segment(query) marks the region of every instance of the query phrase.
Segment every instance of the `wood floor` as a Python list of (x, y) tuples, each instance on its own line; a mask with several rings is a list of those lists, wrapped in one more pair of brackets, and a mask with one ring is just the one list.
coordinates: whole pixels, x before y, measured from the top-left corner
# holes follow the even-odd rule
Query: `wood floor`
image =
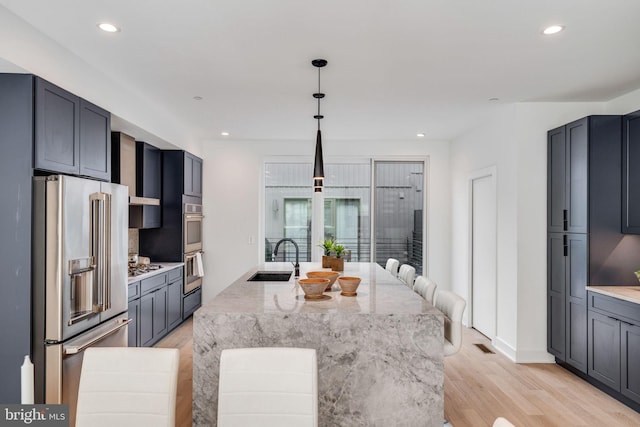
[[(476, 427), (491, 426), (496, 417), (502, 416), (508, 419), (518, 427), (561, 426), (640, 426), (640, 414), (611, 398), (576, 376), (554, 364), (515, 364), (499, 353), (484, 353), (475, 344), (483, 344), (493, 351), (489, 339), (472, 329), (465, 329), (464, 342), (461, 352), (445, 359), (445, 416), (454, 427)], [(176, 414), (176, 427), (190, 427), (192, 417), (192, 320), (190, 318), (155, 346), (177, 348), (181, 351)]]

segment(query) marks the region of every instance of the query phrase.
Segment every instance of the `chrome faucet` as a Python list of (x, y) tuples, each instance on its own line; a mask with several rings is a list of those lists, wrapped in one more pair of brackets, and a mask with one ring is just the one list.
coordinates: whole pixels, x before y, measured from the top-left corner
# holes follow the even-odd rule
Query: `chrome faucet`
[(294, 266), (295, 270), (294, 275), (294, 277), (299, 277), (300, 273), (299, 266), (299, 249), (298, 245), (293, 239), (289, 238), (284, 238), (280, 240), (276, 243), (276, 244), (272, 254), (272, 262), (275, 261), (278, 251), (280, 244), (287, 241), (292, 243), (295, 247), (296, 255), (296, 260)]

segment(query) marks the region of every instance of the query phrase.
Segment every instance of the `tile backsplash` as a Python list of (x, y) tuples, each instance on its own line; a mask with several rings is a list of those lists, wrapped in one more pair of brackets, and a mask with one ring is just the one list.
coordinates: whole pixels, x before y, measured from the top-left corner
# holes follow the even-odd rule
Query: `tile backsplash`
[(137, 254), (139, 250), (139, 230), (135, 228), (129, 228), (128, 231), (128, 253), (133, 253)]

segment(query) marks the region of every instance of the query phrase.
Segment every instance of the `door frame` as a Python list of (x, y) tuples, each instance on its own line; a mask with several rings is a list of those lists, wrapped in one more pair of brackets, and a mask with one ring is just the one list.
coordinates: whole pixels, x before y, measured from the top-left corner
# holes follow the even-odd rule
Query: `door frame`
[(496, 165), (476, 170), (470, 173), (467, 178), (468, 192), (468, 247), (467, 267), (467, 288), (469, 304), (467, 306), (467, 327), (473, 327), (473, 182), (478, 179), (490, 177), (495, 197), (495, 216), (494, 220), (496, 225), (495, 230), (496, 251), (495, 256), (496, 263), (495, 267), (496, 275), (496, 289), (494, 297), (496, 310), (495, 311), (495, 329), (493, 339), (497, 336), (498, 322), (498, 221), (498, 213), (497, 172)]

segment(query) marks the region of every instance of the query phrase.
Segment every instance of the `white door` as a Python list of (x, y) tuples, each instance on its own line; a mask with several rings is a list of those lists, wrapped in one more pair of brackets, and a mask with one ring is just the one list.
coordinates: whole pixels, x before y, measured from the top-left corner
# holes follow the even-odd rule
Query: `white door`
[(472, 292), (471, 297), (472, 302), (471, 321), (472, 326), (490, 339), (494, 338), (496, 334), (497, 285), (496, 268), (496, 214), (495, 175), (487, 175), (472, 179), (471, 186), (471, 285)]

